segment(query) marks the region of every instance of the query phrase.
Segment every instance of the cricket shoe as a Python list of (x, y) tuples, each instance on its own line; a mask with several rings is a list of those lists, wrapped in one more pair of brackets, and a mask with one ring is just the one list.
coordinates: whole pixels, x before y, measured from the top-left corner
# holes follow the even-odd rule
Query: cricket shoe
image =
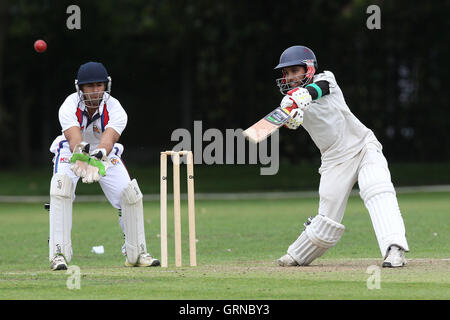
[(128, 261), (128, 259), (125, 260), (125, 266), (128, 267), (147, 267), (160, 266), (160, 262), (158, 259), (154, 258), (148, 253), (141, 253), (136, 264), (133, 264)]
[(286, 267), (298, 266), (298, 263), (293, 259), (291, 255), (287, 254), (277, 260), (279, 266)]
[(50, 267), (53, 271), (58, 270), (67, 270), (67, 264), (65, 259), (63, 255), (59, 254), (57, 254), (51, 259), (51, 263)]
[(401, 248), (395, 245), (392, 245), (389, 249), (388, 254), (382, 265), (382, 267), (391, 267), (391, 268), (404, 266), (407, 262), (405, 258), (405, 251)]

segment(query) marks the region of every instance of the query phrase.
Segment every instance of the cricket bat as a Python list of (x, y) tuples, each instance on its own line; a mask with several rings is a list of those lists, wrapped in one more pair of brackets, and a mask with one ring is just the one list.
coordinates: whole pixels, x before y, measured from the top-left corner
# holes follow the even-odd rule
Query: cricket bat
[(250, 141), (254, 143), (258, 143), (263, 141), (267, 138), (287, 122), (290, 116), (288, 112), (284, 110), (280, 107), (278, 107), (270, 113), (253, 125), (244, 131), (243, 130), (243, 135)]

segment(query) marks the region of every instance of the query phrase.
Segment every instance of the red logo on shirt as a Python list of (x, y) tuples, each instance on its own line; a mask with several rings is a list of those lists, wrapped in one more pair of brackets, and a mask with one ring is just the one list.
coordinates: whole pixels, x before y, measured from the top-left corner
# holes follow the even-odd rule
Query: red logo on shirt
[(70, 163), (70, 159), (66, 157), (60, 157), (60, 158), (59, 162), (62, 163)]

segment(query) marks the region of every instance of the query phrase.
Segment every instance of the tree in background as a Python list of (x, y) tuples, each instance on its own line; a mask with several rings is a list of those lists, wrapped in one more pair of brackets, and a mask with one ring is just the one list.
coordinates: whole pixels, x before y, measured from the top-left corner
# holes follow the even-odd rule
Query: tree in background
[[(121, 140), (128, 146), (126, 154), (129, 163), (155, 163), (159, 151), (170, 146), (171, 132), (180, 127), (192, 129), (193, 120), (203, 120), (203, 128), (245, 128), (273, 109), (282, 100), (274, 81), (280, 75), (272, 70), (284, 48), (296, 44), (303, 44), (313, 49), (318, 59), (320, 68), (332, 70), (344, 91), (347, 102), (354, 113), (370, 127), (381, 140), (390, 160), (405, 161), (449, 161), (450, 145), (444, 138), (449, 115), (444, 87), (449, 81), (449, 52), (448, 37), (444, 31), (449, 29), (449, 8), (434, 2), (382, 1), (351, 0), (338, 2), (320, 0), (311, 2), (288, 0), (282, 2), (216, 1), (197, 0), (149, 1), (139, 0), (116, 2), (104, 0), (79, 2), (82, 16), (81, 30), (67, 30), (66, 25), (68, 1), (1, 1), (0, 6), (0, 143), (4, 150), (17, 150), (18, 156), (0, 158), (2, 166), (17, 165), (48, 164), (50, 160), (49, 145), (59, 131), (57, 111), (66, 96), (74, 90), (73, 84), (78, 66), (89, 60), (103, 61), (113, 79), (113, 95), (119, 96), (132, 120)], [(281, 131), (281, 155), (286, 162), (318, 161), (319, 154), (303, 129), (299, 132)], [(366, 7), (376, 3), (381, 9), (381, 30), (368, 30)], [(50, 47), (44, 54), (35, 53), (31, 47), (37, 38), (45, 39)], [(146, 128), (148, 134), (142, 135), (142, 128)]]

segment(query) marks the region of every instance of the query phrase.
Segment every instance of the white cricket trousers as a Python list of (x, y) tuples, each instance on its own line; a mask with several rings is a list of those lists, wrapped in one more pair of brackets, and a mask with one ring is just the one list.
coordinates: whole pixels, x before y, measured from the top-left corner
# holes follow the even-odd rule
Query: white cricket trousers
[[(70, 262), (73, 253), (71, 242), (72, 214), (72, 204), (75, 197), (76, 186), (80, 178), (75, 175), (70, 169), (71, 165), (70, 160), (72, 154), (67, 140), (61, 140), (56, 148), (51, 150), (55, 155), (53, 162), (54, 163), (51, 187), (51, 194), (57, 192), (58, 187), (55, 187), (55, 180), (57, 185), (66, 186), (60, 188), (69, 191), (63, 192), (63, 199), (58, 199), (57, 194), (53, 195), (54, 203), (51, 199), (50, 218), (49, 257), (50, 261), (56, 253), (62, 253), (65, 257), (67, 262)], [(122, 208), (121, 197), (124, 189), (128, 187), (131, 181), (129, 174), (121, 158), (123, 146), (117, 142), (108, 156), (111, 164), (107, 170), (105, 176), (100, 178), (99, 183), (106, 197), (112, 206), (120, 210)], [(125, 229), (121, 213), (119, 216), (119, 224), (125, 236)], [(65, 181), (72, 181), (73, 185), (69, 190)], [(54, 212), (52, 214), (52, 207)]]
[[(131, 180), (128, 172), (121, 158), (124, 147), (119, 143), (115, 143), (113, 148), (108, 157), (110, 159), (111, 165), (107, 170), (106, 175), (99, 180), (99, 183), (107, 199), (114, 208), (121, 209), (121, 192), (127, 187)], [(77, 183), (80, 178), (75, 175), (70, 168), (71, 165), (70, 160), (72, 153), (69, 148), (69, 144), (67, 140), (64, 140), (59, 143), (58, 148), (54, 150), (55, 156), (53, 160), (54, 165), (53, 170), (53, 174), (60, 173), (65, 174), (71, 178), (74, 184), (74, 198)]]
[(319, 205), (318, 214), (325, 216), (338, 223), (342, 221), (349, 196), (354, 185), (357, 181), (360, 189), (360, 195), (370, 215), (380, 249), (382, 256), (385, 257), (389, 246), (394, 244), (398, 245), (407, 251), (409, 251), (405, 233), (405, 228), (398, 204), (387, 163), (386, 159), (382, 153), (381, 148), (374, 144), (368, 143), (357, 156), (345, 162), (321, 172), (319, 191), (320, 200)]

